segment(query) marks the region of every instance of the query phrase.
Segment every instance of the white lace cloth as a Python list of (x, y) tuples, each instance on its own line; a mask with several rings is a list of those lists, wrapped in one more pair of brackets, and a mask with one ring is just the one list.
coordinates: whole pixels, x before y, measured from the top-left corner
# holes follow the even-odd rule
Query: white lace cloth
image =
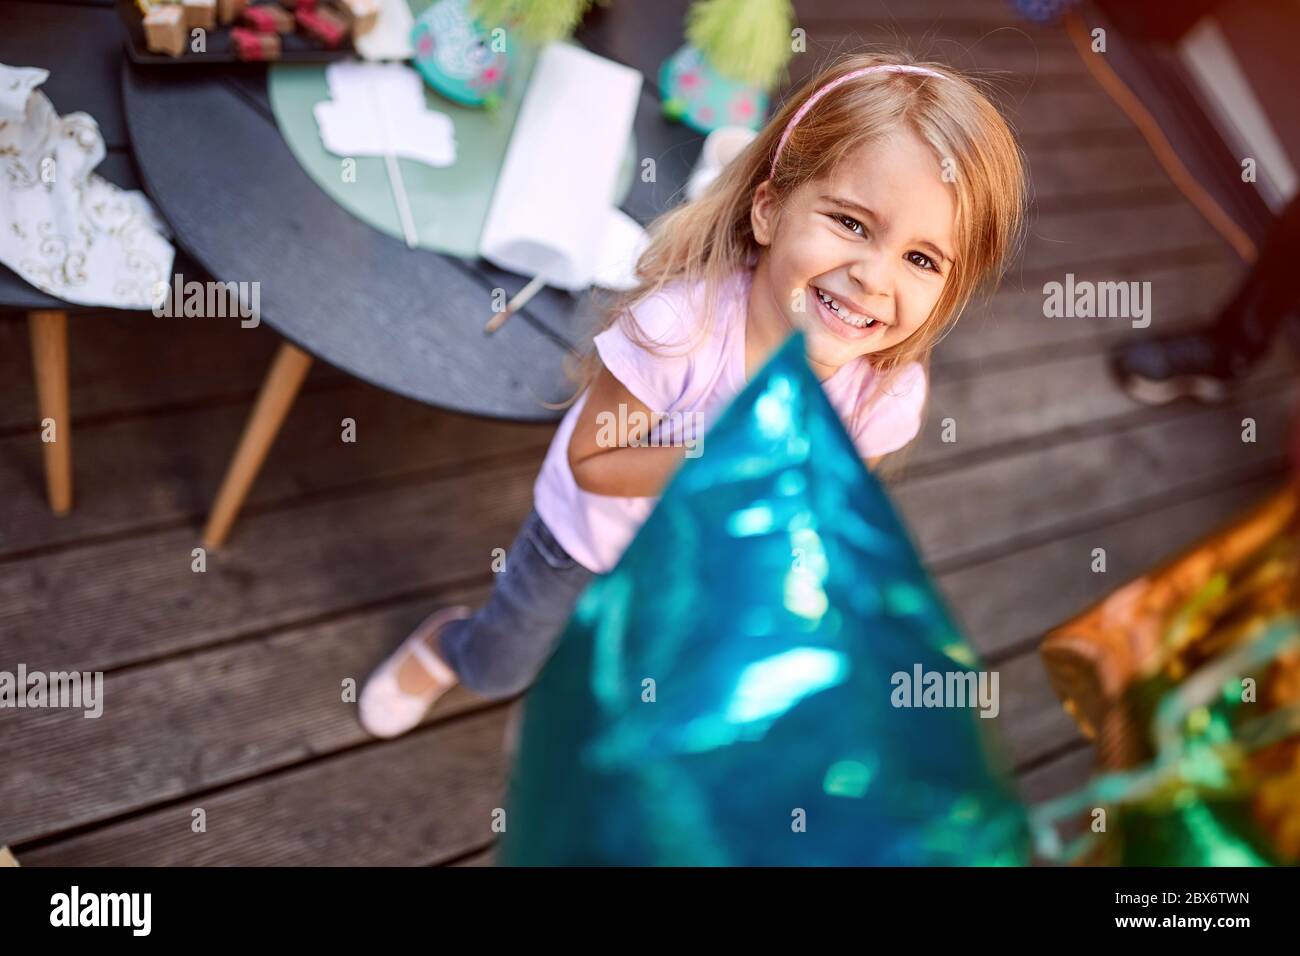
[(43, 69), (0, 66), (0, 260), (25, 280), (50, 295), (75, 303), (131, 309), (150, 308), (156, 284), (169, 281), (175, 251), (164, 235), (165, 227), (143, 193), (121, 189), (91, 172), (105, 157), (105, 146), (95, 120), (83, 112), (59, 117), (49, 99), (37, 89), (50, 75)]

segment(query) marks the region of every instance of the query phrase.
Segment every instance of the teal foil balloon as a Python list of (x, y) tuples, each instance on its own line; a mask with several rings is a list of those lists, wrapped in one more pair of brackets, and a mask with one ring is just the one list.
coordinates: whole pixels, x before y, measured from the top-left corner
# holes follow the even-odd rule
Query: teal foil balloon
[(1029, 842), (1025, 814), (972, 699), (959, 706), (935, 689), (935, 674), (950, 694), (976, 683), (978, 661), (953, 625), (880, 485), (867, 471), (804, 359), (798, 335), (778, 352), (705, 436), (700, 456), (687, 459), (615, 569), (592, 582), (526, 703), (499, 858), (506, 865), (978, 865), (1027, 863)]

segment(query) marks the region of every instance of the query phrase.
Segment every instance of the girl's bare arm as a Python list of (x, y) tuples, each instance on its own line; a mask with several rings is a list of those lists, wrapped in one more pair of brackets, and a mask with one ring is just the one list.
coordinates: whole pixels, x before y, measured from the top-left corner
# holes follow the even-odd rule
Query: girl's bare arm
[[(657, 497), (685, 456), (685, 446), (659, 446), (630, 447), (631, 442), (647, 437), (648, 428), (630, 428), (625, 436), (618, 436), (614, 427), (615, 439), (626, 437), (630, 445), (600, 442), (602, 430), (598, 417), (603, 411), (613, 416), (612, 421), (651, 421), (651, 411), (606, 369), (602, 368), (591, 388), (570, 440), (568, 451), (569, 463), (577, 485), (588, 493), (624, 497)], [(626, 412), (620, 416), (619, 405), (625, 406)]]
[[(602, 444), (600, 413), (606, 412), (613, 416), (612, 421), (651, 421), (651, 411), (606, 369), (602, 368), (591, 389), (570, 441), (568, 451), (569, 464), (578, 486), (589, 493), (625, 497), (657, 497), (685, 456), (685, 447), (659, 446), (631, 447), (630, 443), (645, 437), (648, 428), (629, 428), (626, 437), (630, 445)], [(867, 459), (868, 467), (874, 472), (883, 456)], [(619, 404), (625, 405), (626, 412), (620, 417)]]

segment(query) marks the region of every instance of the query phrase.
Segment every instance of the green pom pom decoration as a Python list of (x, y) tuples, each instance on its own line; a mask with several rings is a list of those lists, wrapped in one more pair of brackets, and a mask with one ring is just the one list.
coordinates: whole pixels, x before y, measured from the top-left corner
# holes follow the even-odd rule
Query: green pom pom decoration
[(791, 32), (793, 25), (793, 10), (789, 0), (700, 0), (692, 6), (687, 15), (686, 38), (690, 44), (701, 51), (716, 70), (727, 77), (766, 90), (772, 88), (792, 56)]
[(584, 15), (596, 0), (471, 0), (470, 7), (472, 13), (479, 21), (488, 26), (503, 25), (516, 30), (525, 41), (539, 45), (571, 36)]

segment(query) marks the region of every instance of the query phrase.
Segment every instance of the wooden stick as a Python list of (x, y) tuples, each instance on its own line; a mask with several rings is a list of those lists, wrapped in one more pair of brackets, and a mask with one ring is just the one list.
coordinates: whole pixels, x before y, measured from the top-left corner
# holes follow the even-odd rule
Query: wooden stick
[(235, 453), (229, 465), (203, 534), (203, 544), (211, 551), (223, 544), (284, 419), (288, 413), (312, 363), (311, 357), (285, 341), (280, 345), (270, 369), (264, 381)]
[(407, 247), (414, 249), (418, 246), (418, 238), (399, 166), (393, 153), (389, 151), (385, 156), (389, 180), (398, 209)]
[(371, 92), (379, 120), (385, 153), (386, 170), (390, 186), (398, 212), (407, 246), (413, 249), (418, 246), (418, 237), (400, 169), (392, 145), (391, 129), (383, 99), (376, 94), (372, 84)]
[(546, 284), (544, 277), (539, 275), (531, 280), (511, 299), (503, 311), (492, 316), (484, 327), (485, 334), (491, 334), (501, 327), (514, 313), (528, 303)]
[(70, 512), (72, 501), (72, 464), (70, 444), (71, 431), (68, 370), (67, 312), (38, 310), (29, 313), (29, 328), (39, 411), (42, 420), (53, 420), (55, 441), (42, 444), (49, 507), (57, 516)]

